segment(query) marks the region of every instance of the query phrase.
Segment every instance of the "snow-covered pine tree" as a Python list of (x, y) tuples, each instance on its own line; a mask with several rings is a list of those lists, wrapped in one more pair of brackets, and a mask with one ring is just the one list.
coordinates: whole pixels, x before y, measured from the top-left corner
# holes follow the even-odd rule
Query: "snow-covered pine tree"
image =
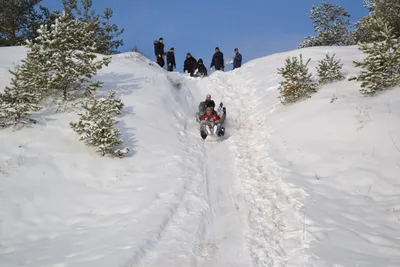
[(323, 2), (320, 6), (313, 5), (308, 16), (309, 18), (313, 20), (314, 28), (316, 35), (315, 37), (306, 37), (304, 42), (299, 45), (298, 48), (302, 48), (314, 46), (321, 46), (344, 45), (351, 45), (355, 44), (353, 37), (349, 29), (350, 23), (350, 15), (343, 7), (335, 6), (327, 2)]
[(375, 0), (364, 0), (363, 3), (364, 7), (368, 9), (371, 13), (374, 12), (375, 8)]
[(101, 23), (101, 27), (98, 28), (98, 34), (96, 42), (97, 46), (97, 52), (108, 55), (110, 54), (114, 54), (118, 53), (117, 49), (124, 44), (123, 39), (115, 39), (124, 32), (124, 29), (119, 29), (116, 24), (111, 24), (111, 19), (113, 16), (113, 10), (109, 8), (106, 8), (101, 18), (102, 19)]
[[(46, 80), (46, 85), (47, 89), (55, 91), (62, 96), (64, 100), (68, 100), (72, 97), (81, 95), (90, 96), (97, 88), (101, 87), (102, 83), (90, 81), (90, 78), (98, 72), (102, 67), (110, 62), (110, 58), (105, 57), (101, 59), (97, 59), (96, 55), (92, 52), (96, 50), (95, 44), (91, 38), (93, 33), (92, 30), (94, 26), (90, 23), (84, 23), (79, 21), (64, 11), (62, 15), (57, 19), (51, 30), (47, 26), (42, 25), (39, 30), (39, 36), (34, 41), (36, 42), (29, 41), (27, 46), (31, 48), (36, 45), (40, 46), (40, 53), (42, 73)], [(75, 92), (77, 95), (70, 95)]]
[(400, 37), (400, 0), (375, 0), (374, 3), (373, 15), (378, 17), (381, 19), (386, 21), (393, 29), (394, 34), (396, 37)]
[(35, 79), (31, 78), (30, 62), (26, 63), (26, 62), (14, 70), (9, 72), (14, 76), (11, 80), (11, 85), (5, 88), (4, 93), (0, 97), (0, 126), (4, 127), (21, 123), (35, 122), (29, 118), (32, 113), (41, 109), (39, 104), (41, 97), (40, 91), (36, 89)]
[(316, 84), (312, 82), (311, 77), (311, 73), (308, 72), (308, 65), (311, 60), (310, 58), (305, 64), (303, 61), (302, 55), (298, 59), (297, 57), (287, 58), (285, 62), (285, 67), (278, 69), (278, 73), (282, 75), (284, 79), (280, 84), (280, 96), (282, 104), (292, 103), (296, 102), (304, 98), (311, 97), (312, 93), (316, 92)]
[(358, 77), (357, 81), (362, 81), (360, 92), (365, 95), (373, 95), (380, 91), (394, 86), (400, 83), (400, 38), (397, 38), (394, 28), (392, 27), (385, 21), (379, 17), (370, 17), (370, 21), (372, 29), (382, 29), (381, 31), (373, 30), (372, 33), (374, 39), (385, 39), (382, 41), (376, 41), (371, 44), (367, 43), (360, 43), (358, 48), (368, 55), (363, 61), (359, 62), (355, 61), (354, 63), (356, 67), (360, 67), (363, 69)]
[(122, 149), (115, 148), (124, 142), (120, 138), (120, 130), (113, 126), (118, 123), (113, 117), (114, 114), (119, 114), (124, 105), (121, 100), (116, 98), (114, 91), (111, 91), (107, 99), (96, 99), (92, 96), (88, 100), (84, 102), (83, 106), (86, 111), (85, 113), (80, 113), (80, 118), (77, 123), (71, 122), (70, 124), (73, 129), (80, 135), (80, 139), (91, 145), (97, 146), (99, 151), (103, 156), (106, 154), (110, 154), (122, 157), (128, 153), (130, 149), (129, 147)]
[(35, 37), (35, 31), (38, 27), (37, 21), (39, 20), (40, 16), (36, 8), (42, 0), (28, 0), (20, 1), (12, 0), (14, 1), (6, 0), (0, 0), (0, 46), (14, 46), (23, 44), (26, 40)]
[(85, 23), (89, 23), (96, 22), (91, 30), (94, 32), (92, 39), (95, 43), (96, 49), (94, 52), (101, 54), (107, 55), (114, 54), (118, 53), (117, 49), (124, 44), (122, 39), (117, 39), (124, 31), (124, 29), (119, 29), (118, 25), (110, 23), (113, 16), (113, 11), (110, 7), (105, 9), (102, 15), (98, 14), (92, 9), (93, 1), (91, 0), (80, 0), (78, 4), (78, 0), (63, 0), (64, 8), (72, 15), (76, 14), (76, 18), (80, 21)]
[(373, 23), (371, 23), (371, 19), (378, 18), (387, 22), (393, 29), (394, 34), (396, 38), (400, 37), (400, 0), (364, 0), (364, 5), (369, 11), (369, 15), (360, 19), (356, 24), (356, 28), (353, 35), (358, 42), (371, 42), (378, 41), (377, 38), (373, 39), (372, 31), (381, 31), (384, 29), (371, 29), (371, 26), (374, 27), (380, 26)]
[(341, 72), (343, 65), (339, 59), (335, 60), (335, 55), (334, 53), (331, 57), (328, 53), (323, 60), (318, 61), (317, 72), (319, 79), (319, 84), (323, 84), (343, 79), (344, 77), (342, 73)]

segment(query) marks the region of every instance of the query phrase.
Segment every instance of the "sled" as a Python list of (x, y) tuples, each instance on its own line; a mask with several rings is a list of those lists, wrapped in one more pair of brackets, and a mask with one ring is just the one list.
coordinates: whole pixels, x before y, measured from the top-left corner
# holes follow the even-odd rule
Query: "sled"
[(218, 124), (219, 125), (213, 125), (208, 122), (201, 122), (200, 129), (200, 135), (203, 140), (217, 140), (224, 136), (225, 134), (225, 129), (222, 125)]
[(195, 113), (196, 120), (200, 125), (200, 130), (199, 128), (201, 138), (204, 140), (208, 140), (212, 141), (221, 140), (225, 135), (225, 129), (222, 125), (226, 118), (226, 108), (224, 107), (222, 102), (221, 102), (218, 108), (217, 113), (218, 115), (221, 119), (222, 123), (215, 125), (205, 121), (201, 121), (201, 114), (198, 112)]

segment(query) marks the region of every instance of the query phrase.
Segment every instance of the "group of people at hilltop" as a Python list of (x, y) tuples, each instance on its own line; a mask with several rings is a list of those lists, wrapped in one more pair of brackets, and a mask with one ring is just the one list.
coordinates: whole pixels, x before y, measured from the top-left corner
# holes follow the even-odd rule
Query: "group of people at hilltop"
[[(163, 47), (165, 47), (163, 38), (161, 37), (158, 41), (154, 41), (154, 51), (156, 58), (156, 62), (160, 67), (164, 68), (165, 64), (164, 56), (165, 58), (166, 56), (167, 70), (171, 72), (176, 68), (175, 53), (174, 55), (175, 50), (172, 46), (166, 54)], [(197, 60), (190, 54), (192, 53), (187, 53), (186, 58), (184, 64), (183, 72), (188, 73), (193, 77), (203, 77), (208, 75), (207, 70), (202, 59), (201, 58)], [(216, 71), (224, 71), (225, 66), (224, 55), (217, 46), (210, 65), (211, 70), (214, 66)], [(242, 56), (239, 52), (238, 47), (233, 50), (235, 54), (233, 58), (233, 69), (240, 68), (242, 63)]]

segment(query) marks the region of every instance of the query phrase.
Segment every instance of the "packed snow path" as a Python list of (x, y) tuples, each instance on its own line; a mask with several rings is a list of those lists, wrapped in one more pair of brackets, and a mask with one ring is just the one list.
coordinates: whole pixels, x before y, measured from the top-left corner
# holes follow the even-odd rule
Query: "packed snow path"
[[(300, 190), (291, 189), (282, 182), (282, 173), (278, 165), (267, 156), (264, 139), (268, 131), (259, 121), (262, 117), (252, 118), (252, 114), (261, 106), (261, 102), (250, 103), (256, 99), (254, 93), (257, 86), (250, 75), (233, 75), (229, 73), (216, 73), (212, 78), (201, 80), (194, 80), (189, 77), (187, 82), (181, 78), (174, 82), (184, 84), (175, 95), (177, 104), (183, 106), (186, 112), (174, 114), (183, 127), (180, 133), (182, 146), (185, 156), (188, 169), (182, 182), (178, 200), (170, 208), (168, 217), (152, 235), (158, 237), (143, 250), (139, 249), (127, 266), (294, 266), (303, 265), (308, 259), (305, 253), (303, 225), (304, 219), (300, 217), (301, 203), (304, 193)], [(193, 115), (199, 103), (208, 93), (212, 94), (217, 105), (222, 100), (229, 110), (226, 124), (227, 134), (226, 139), (211, 142), (200, 140), (198, 126)], [(192, 94), (195, 101), (184, 104), (184, 98)], [(177, 77), (171, 74), (173, 83)]]

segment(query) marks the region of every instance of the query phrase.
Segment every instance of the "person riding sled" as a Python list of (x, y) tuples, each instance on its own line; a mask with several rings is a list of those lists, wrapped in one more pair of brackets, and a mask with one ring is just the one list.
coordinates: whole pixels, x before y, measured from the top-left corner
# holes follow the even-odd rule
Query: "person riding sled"
[(223, 121), (224, 123), (226, 113), (225, 108), (223, 114), (221, 117), (216, 113), (212, 107), (208, 107), (205, 114), (201, 117), (201, 126), (200, 133), (202, 138), (204, 139), (209, 135), (213, 133), (217, 135), (219, 137), (224, 136), (225, 132), (225, 128), (222, 125)]
[(206, 110), (208, 107), (212, 107), (214, 109), (216, 104), (215, 103), (211, 98), (211, 95), (209, 94), (206, 95), (206, 100), (201, 102), (198, 109), (200, 110), (198, 112), (199, 116), (199, 120), (205, 114)]

